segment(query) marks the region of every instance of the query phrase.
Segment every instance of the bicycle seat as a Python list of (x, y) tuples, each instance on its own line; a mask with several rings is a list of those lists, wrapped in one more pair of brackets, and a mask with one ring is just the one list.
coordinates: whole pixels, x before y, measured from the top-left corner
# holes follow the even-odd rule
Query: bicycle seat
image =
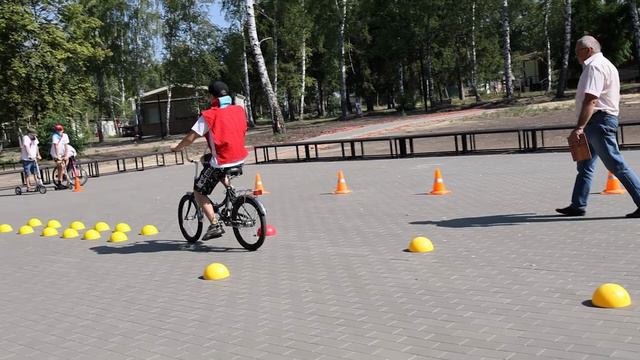
[(224, 168), (223, 171), (225, 174), (231, 177), (235, 177), (239, 176), (243, 174), (242, 165), (238, 165), (236, 166), (231, 167), (227, 168)]

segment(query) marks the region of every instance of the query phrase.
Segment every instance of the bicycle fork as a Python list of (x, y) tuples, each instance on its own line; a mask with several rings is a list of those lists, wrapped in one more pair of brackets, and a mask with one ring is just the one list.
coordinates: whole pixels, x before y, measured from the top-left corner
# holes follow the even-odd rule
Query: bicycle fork
[(196, 213), (196, 216), (199, 222), (203, 221), (204, 216), (203, 212), (196, 199), (195, 196), (194, 192), (186, 192), (186, 195), (190, 196), (193, 200), (193, 202), (190, 202), (188, 207), (187, 210), (186, 214), (190, 214), (191, 212), (191, 208), (192, 204), (194, 204)]

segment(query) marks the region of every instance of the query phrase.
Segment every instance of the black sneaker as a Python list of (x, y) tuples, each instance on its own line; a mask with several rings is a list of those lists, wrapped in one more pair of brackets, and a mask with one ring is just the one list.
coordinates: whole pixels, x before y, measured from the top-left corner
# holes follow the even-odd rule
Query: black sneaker
[(211, 224), (202, 238), (203, 241), (215, 238), (221, 237), (225, 232), (222, 226), (218, 223), (214, 224)]
[(570, 205), (570, 206), (564, 208), (560, 208), (556, 209), (556, 212), (568, 216), (584, 216), (587, 212), (583, 209), (576, 208)]
[(625, 215), (626, 218), (640, 218), (640, 207), (633, 212)]

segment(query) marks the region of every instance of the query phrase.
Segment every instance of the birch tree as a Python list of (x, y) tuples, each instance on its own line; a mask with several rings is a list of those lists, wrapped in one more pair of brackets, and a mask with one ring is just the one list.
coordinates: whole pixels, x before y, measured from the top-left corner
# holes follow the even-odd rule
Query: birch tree
[(346, 82), (345, 52), (345, 43), (344, 39), (345, 35), (345, 29), (347, 6), (347, 0), (335, 0), (335, 4), (338, 11), (338, 36), (339, 58), (340, 86), (341, 108), (341, 119), (346, 120), (347, 118), (347, 106), (348, 96)]
[(503, 50), (504, 72), (505, 94), (506, 98), (512, 98), (513, 96), (512, 71), (511, 58), (510, 31), (509, 18), (509, 9), (508, 0), (503, 0), (502, 3), (501, 29), (501, 33)]
[(474, 94), (476, 102), (480, 102), (481, 98), (477, 88), (477, 56), (476, 33), (476, 0), (472, 0), (471, 23), (471, 47), (470, 51), (471, 73), (471, 79), (470, 79), (472, 90)]
[[(301, 58), (302, 56), (301, 65), (301, 81), (300, 104), (300, 120), (304, 120), (304, 109), (306, 78), (306, 58), (307, 54), (306, 49), (307, 32), (306, 21), (303, 21), (303, 28), (301, 34), (302, 39), (301, 52)], [(301, 6), (304, 13), (305, 11), (305, 0), (301, 0)]]
[(557, 98), (563, 98), (566, 86), (570, 52), (571, 50), (571, 29), (572, 15), (571, 0), (564, 0), (565, 9), (564, 10), (564, 27), (563, 48), (562, 59), (558, 84), (556, 95)]
[(256, 26), (254, 4), (254, 0), (245, 0), (245, 6), (247, 23), (247, 27), (250, 44), (254, 55), (263, 89), (267, 96), (270, 105), (272, 121), (272, 126), (274, 134), (285, 132), (283, 117), (278, 101), (271, 84), (258, 38)]
[(551, 0), (544, 0), (544, 25), (545, 47), (545, 56), (547, 65), (546, 84), (545, 93), (551, 93), (552, 77), (551, 49), (550, 41), (549, 32), (549, 24), (550, 10)]

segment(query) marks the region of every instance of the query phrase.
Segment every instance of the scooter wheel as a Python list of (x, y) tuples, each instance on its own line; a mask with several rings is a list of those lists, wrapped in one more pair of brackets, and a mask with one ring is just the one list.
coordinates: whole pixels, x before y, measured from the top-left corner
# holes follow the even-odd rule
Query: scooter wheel
[(39, 185), (37, 191), (41, 194), (45, 194), (47, 192), (47, 188), (45, 186)]
[(20, 195), (22, 194), (22, 190), (21, 187), (16, 187), (15, 189), (15, 193), (16, 195)]

